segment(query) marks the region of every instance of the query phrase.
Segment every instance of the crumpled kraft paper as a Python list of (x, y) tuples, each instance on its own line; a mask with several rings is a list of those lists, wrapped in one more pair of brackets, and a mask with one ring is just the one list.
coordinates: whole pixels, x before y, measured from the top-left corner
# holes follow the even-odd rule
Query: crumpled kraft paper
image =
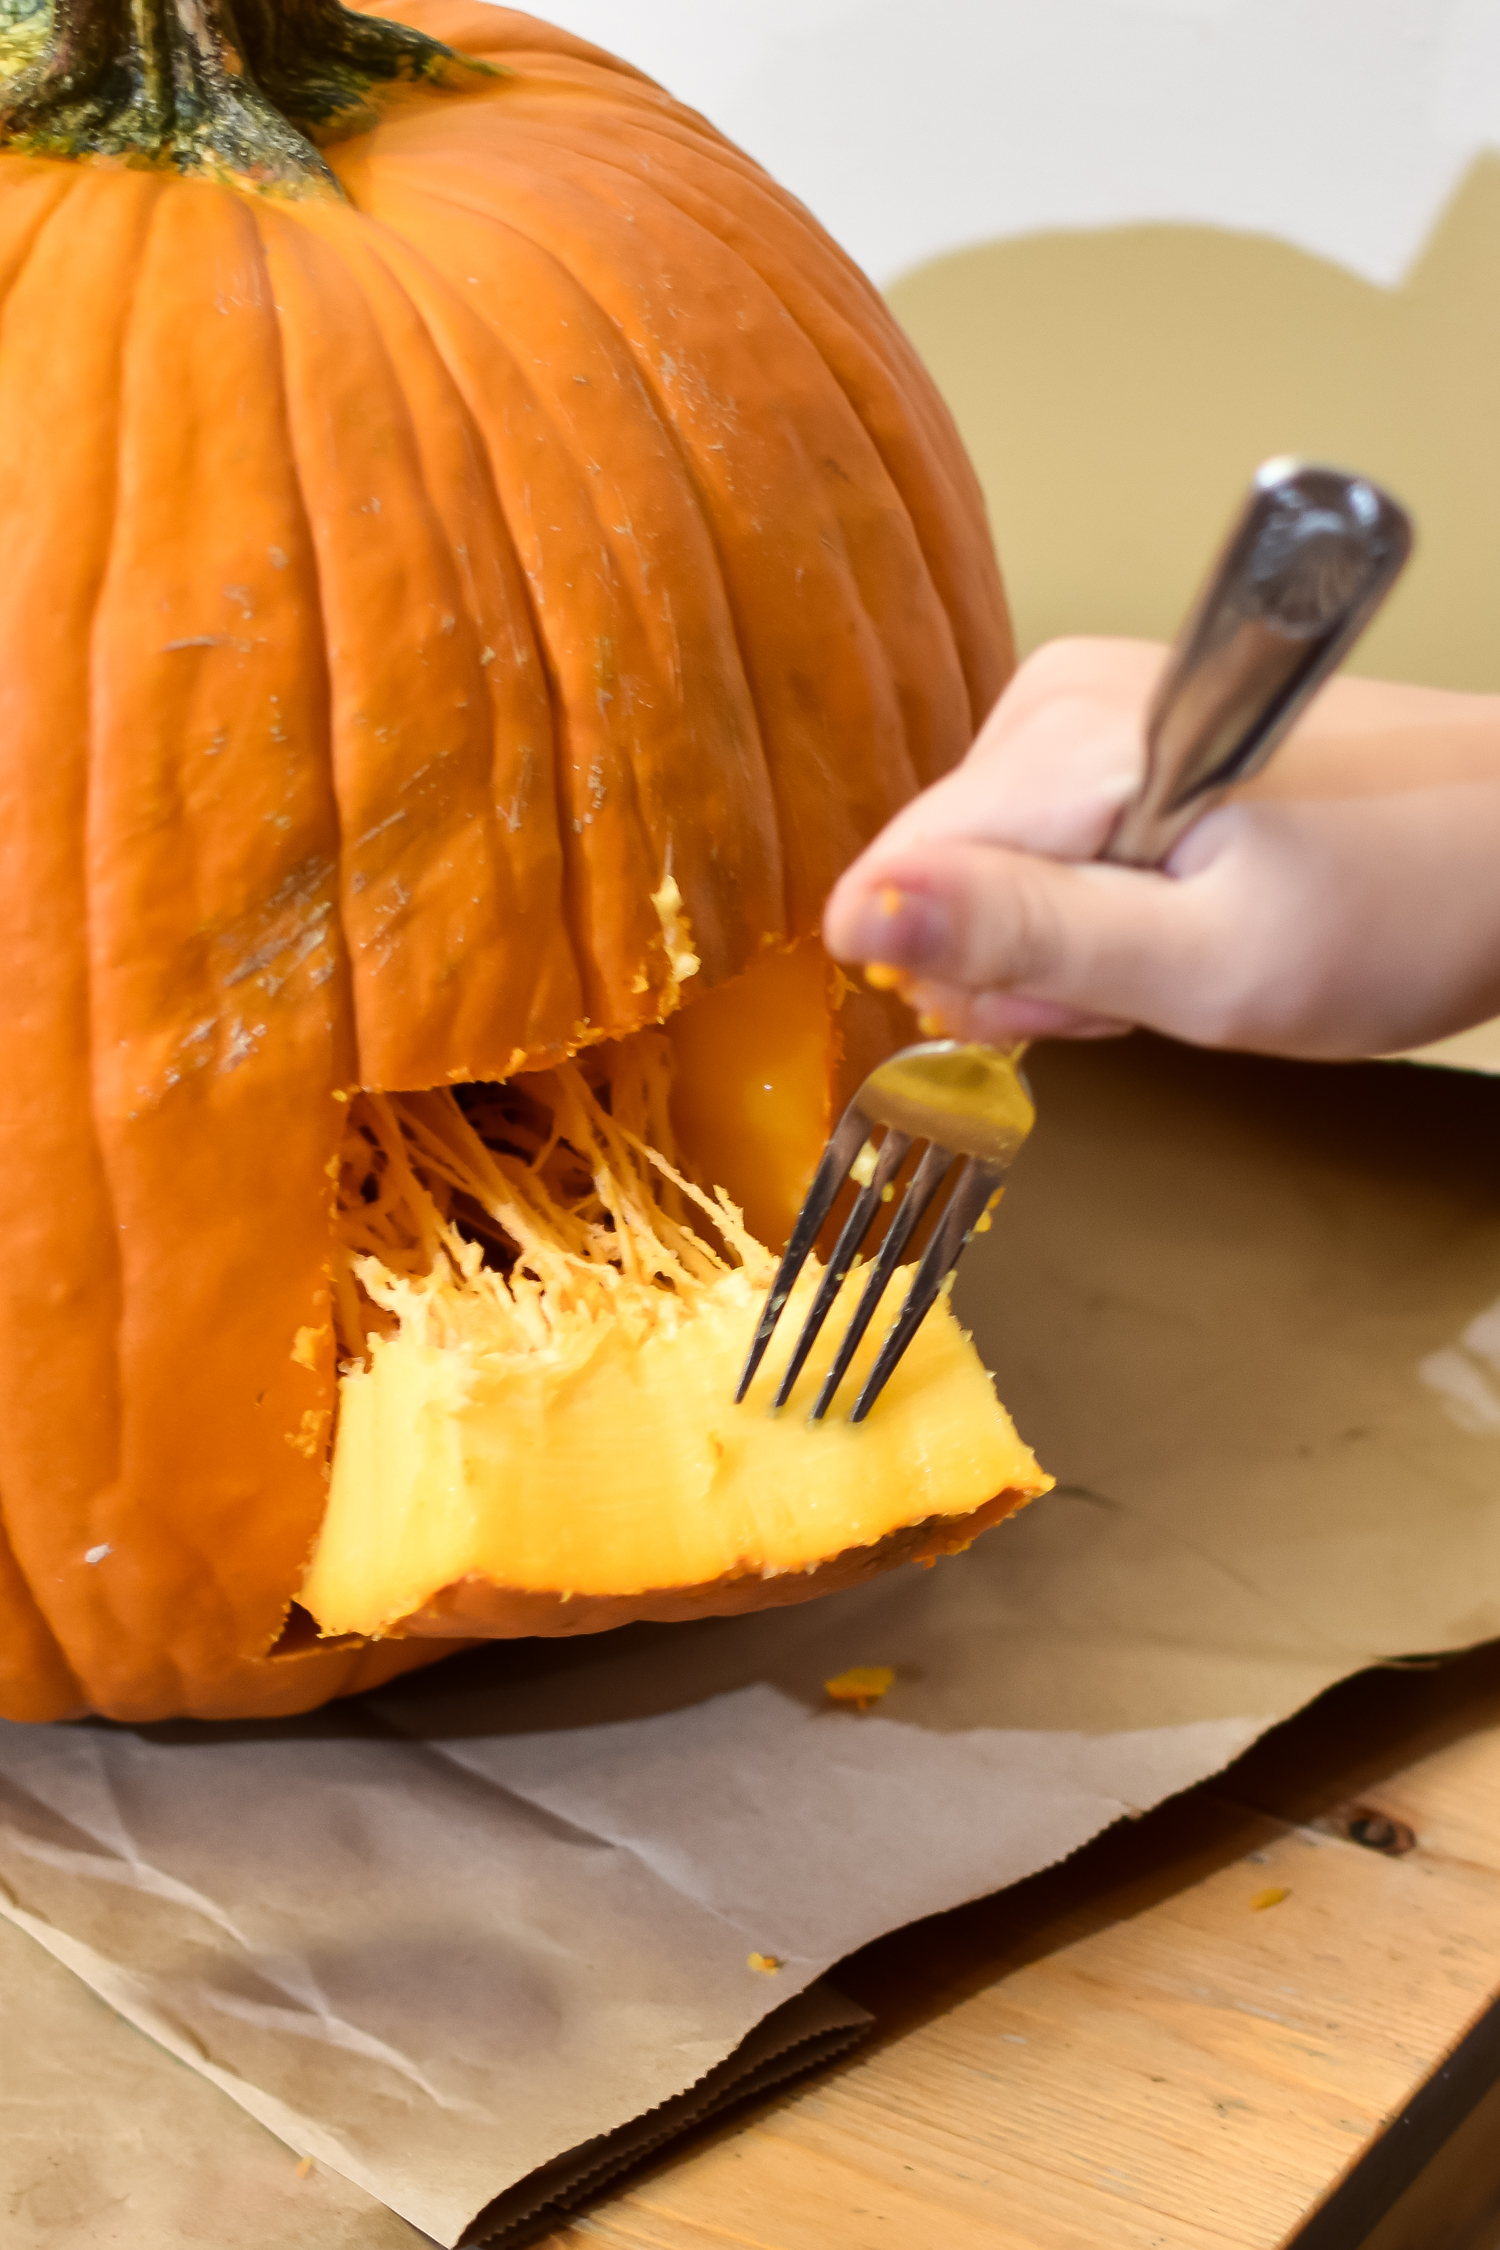
[[(1500, 1635), (1500, 1086), (1447, 1073), (1310, 1067), (1198, 1056), (1143, 1040), (1037, 1057), (1042, 1119), (994, 1232), (972, 1255), (962, 1303), (1008, 1401), (1062, 1488), (956, 1560), (801, 1609), (686, 1628), (640, 1628), (587, 1643), (489, 1649), (350, 1706), (279, 1726), (7, 1729), (0, 1733), (0, 1907), (123, 2011), (278, 2132), (450, 2245), (478, 2218), (533, 2206), (554, 2166), (701, 2082), (769, 2012), (877, 1932), (1016, 1880), (1224, 1764), (1264, 1727), (1367, 1661)], [(893, 1665), (896, 1687), (866, 1716), (829, 1704), (822, 1682), (852, 1663)]]
[[(5, 2250), (204, 2250), (419, 2250), (428, 2238), (348, 2180), (302, 2159), (226, 2099), (211, 2081), (129, 2025), (21, 1930), (0, 1919), (0, 1987), (4, 1993), (4, 2038), (0, 2042), (0, 2202)], [(572, 2152), (482, 2213), (469, 2237), (500, 2250), (519, 2250), (554, 2231), (581, 2196), (593, 2197), (618, 2173), (691, 2125), (839, 2055), (865, 2035), (869, 2015), (823, 1984), (776, 2008), (705, 2081), (611, 2137)]]

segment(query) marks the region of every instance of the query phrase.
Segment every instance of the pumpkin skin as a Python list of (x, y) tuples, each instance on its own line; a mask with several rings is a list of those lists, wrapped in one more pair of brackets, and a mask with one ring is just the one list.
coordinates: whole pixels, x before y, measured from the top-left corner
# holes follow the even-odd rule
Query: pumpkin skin
[[(158, 171), (0, 154), (0, 513), (9, 565), (0, 592), (0, 947), (6, 1071), (0, 1125), (0, 1713), (22, 1718), (288, 1713), (433, 1657), (434, 1644), (276, 1646), (326, 1502), (323, 1430), (335, 1396), (332, 1348), (293, 1358), (292, 1339), (326, 1326), (329, 1187), (347, 1093), (510, 1076), (654, 1022), (813, 931), (832, 878), (902, 802), (961, 756), (1010, 663), (1004, 606), (977, 488), (942, 405), (873, 289), (762, 171), (636, 72), (520, 13), (435, 2), (406, 20), (509, 71), (474, 92), (402, 91), (376, 129), (323, 151), (349, 200), (290, 200)], [(701, 966), (681, 990), (652, 900), (671, 874)]]

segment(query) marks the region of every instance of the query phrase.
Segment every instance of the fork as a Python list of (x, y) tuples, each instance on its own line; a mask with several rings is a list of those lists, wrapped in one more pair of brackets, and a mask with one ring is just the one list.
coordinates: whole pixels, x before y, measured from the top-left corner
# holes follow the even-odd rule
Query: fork
[[(1129, 866), (1158, 867), (1190, 826), (1233, 787), (1261, 771), (1300, 712), (1355, 644), (1399, 576), (1413, 546), (1412, 522), (1399, 504), (1370, 480), (1277, 457), (1263, 466), (1183, 628), (1147, 715), (1143, 784), (1118, 819), (1102, 857)], [(742, 1403), (839, 1192), (852, 1173), (859, 1190), (775, 1392), (774, 1408), (783, 1407), (912, 1148), (925, 1144), (811, 1411), (815, 1423), (826, 1416), (910, 1239), (956, 1162), (963, 1165), (896, 1317), (850, 1410), (851, 1423), (864, 1421), (929, 1310), (948, 1287), (964, 1250), (983, 1225), (1035, 1120), (1034, 1100), (1019, 1065), (1023, 1052), (941, 1039), (904, 1049), (876, 1068), (861, 1085), (824, 1151), (765, 1303), (734, 1398)]]

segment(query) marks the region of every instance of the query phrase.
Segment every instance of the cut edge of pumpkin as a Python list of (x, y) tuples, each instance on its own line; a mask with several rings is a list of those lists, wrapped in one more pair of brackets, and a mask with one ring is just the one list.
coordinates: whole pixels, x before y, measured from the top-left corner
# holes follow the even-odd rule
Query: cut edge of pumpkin
[(959, 1518), (935, 1516), (894, 1531), (871, 1545), (847, 1549), (810, 1570), (784, 1572), (768, 1578), (756, 1573), (732, 1573), (705, 1584), (613, 1596), (578, 1596), (502, 1586), (474, 1574), (445, 1588), (416, 1611), (387, 1628), (384, 1639), (425, 1638), (440, 1642), (458, 1639), (559, 1638), (594, 1634), (635, 1622), (678, 1623), (796, 1605), (852, 1588), (902, 1565), (933, 1566), (940, 1558), (964, 1553), (982, 1533), (1012, 1517), (1038, 1495), (1010, 1487), (979, 1508)]

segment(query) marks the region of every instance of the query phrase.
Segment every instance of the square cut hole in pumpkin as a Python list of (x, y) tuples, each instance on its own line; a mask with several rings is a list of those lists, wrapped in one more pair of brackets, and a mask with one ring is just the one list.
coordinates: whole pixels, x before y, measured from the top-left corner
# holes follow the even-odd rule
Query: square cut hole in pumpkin
[[(741, 1146), (721, 1150), (756, 1173), (755, 1118), (775, 1130), (774, 1101), (735, 1097), (717, 1037), (681, 1042), (654, 1028), (508, 1082), (353, 1098), (340, 1157), (334, 1302), (339, 1371), (328, 1510), (299, 1600), (323, 1634), (464, 1636), (585, 1633), (636, 1618), (690, 1617), (801, 1600), (899, 1563), (950, 1552), (1048, 1486), (946, 1300), (927, 1318), (867, 1424), (842, 1419), (907, 1288), (911, 1269), (897, 1273), (827, 1421), (806, 1419), (865, 1277), (857, 1266), (785, 1409), (773, 1413), (769, 1399), (821, 1270), (812, 1260), (785, 1312), (785, 1337), (738, 1408), (733, 1391), (776, 1261), (724, 1188), (703, 1185), (705, 1154), (680, 1147), (677, 1117), (745, 1116)], [(821, 1098), (808, 1136), (806, 1088), (791, 1106), (804, 1125), (798, 1194), (827, 1126)], [(775, 1094), (774, 1059), (749, 1053), (752, 1087)], [(714, 1082), (681, 1098), (695, 1056)]]

